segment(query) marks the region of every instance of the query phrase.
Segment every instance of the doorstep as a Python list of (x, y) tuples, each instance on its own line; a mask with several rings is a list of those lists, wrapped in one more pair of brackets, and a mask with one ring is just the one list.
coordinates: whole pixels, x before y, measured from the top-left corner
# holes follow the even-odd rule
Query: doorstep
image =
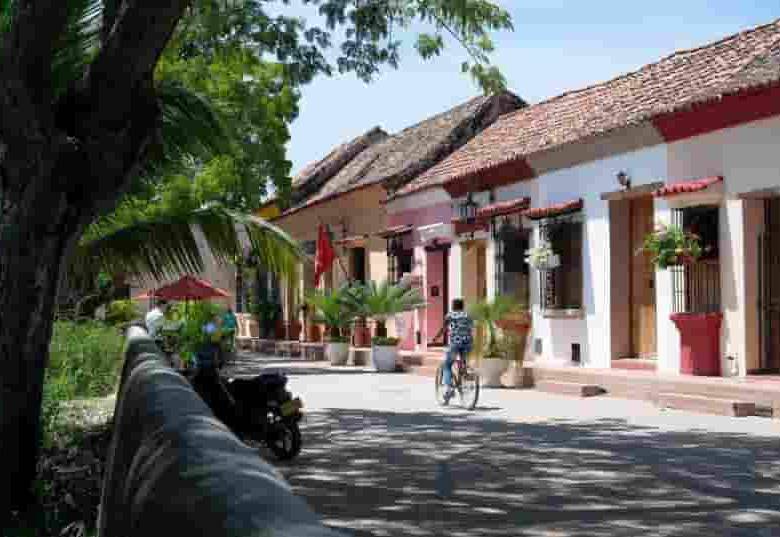
[(649, 401), (661, 406), (678, 407), (683, 406), (693, 411), (722, 414), (743, 415), (749, 411), (751, 404), (755, 407), (754, 415), (769, 415), (780, 416), (780, 382), (758, 380), (754, 377), (742, 378), (710, 377), (659, 374), (649, 370), (605, 369), (595, 369), (579, 367), (555, 367), (532, 364), (525, 365), (532, 384), (536, 385), (542, 382), (564, 382), (598, 386), (604, 389), (608, 397)]

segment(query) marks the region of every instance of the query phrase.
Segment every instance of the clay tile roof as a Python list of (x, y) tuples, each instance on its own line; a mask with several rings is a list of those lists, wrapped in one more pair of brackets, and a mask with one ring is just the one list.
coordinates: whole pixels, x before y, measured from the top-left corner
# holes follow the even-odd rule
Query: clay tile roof
[(578, 199), (543, 207), (529, 209), (523, 212), (526, 217), (532, 220), (555, 217), (575, 212), (581, 210), (583, 207), (583, 199)]
[(496, 217), (508, 215), (520, 212), (528, 208), (531, 199), (527, 197), (523, 197), (502, 202), (498, 202), (479, 208), (476, 215), (477, 219), (488, 219)]
[(454, 154), (399, 190), (400, 195), (436, 186), (548, 150), (627, 126), (638, 124), (660, 115), (680, 110), (731, 94), (780, 82), (780, 20), (746, 31), (699, 48), (678, 52), (659, 61), (606, 82), (564, 94), (504, 116)]
[(292, 208), (292, 212), (326, 199), (366, 186), (380, 183), (389, 188), (398, 188), (446, 157), (503, 114), (513, 111), (526, 104), (508, 91), (499, 95), (476, 97), (443, 113), (436, 115), (368, 147), (352, 159), (321, 187), (318, 192), (304, 203)]
[(372, 145), (388, 138), (388, 134), (379, 127), (375, 127), (362, 135), (338, 146), (323, 158), (308, 165), (295, 176), (292, 181), (293, 192), (292, 197), (293, 204), (298, 204), (316, 193), (345, 166), (360, 153)]
[(375, 234), (381, 238), (386, 238), (403, 234), (408, 233), (414, 230), (414, 226), (410, 225), (400, 225), (396, 226), (389, 227)]
[(714, 176), (695, 180), (676, 183), (664, 186), (655, 191), (654, 195), (657, 197), (668, 197), (681, 194), (699, 192), (707, 189), (710, 187), (723, 181), (723, 177), (719, 176)]

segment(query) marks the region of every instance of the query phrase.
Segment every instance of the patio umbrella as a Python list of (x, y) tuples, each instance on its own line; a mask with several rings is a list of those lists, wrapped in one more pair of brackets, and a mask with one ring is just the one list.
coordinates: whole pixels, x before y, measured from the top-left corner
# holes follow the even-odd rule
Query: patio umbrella
[(214, 286), (208, 281), (189, 275), (185, 275), (177, 281), (135, 297), (135, 299), (142, 299), (155, 298), (174, 301), (205, 300), (215, 298), (225, 298), (230, 296), (228, 292)]

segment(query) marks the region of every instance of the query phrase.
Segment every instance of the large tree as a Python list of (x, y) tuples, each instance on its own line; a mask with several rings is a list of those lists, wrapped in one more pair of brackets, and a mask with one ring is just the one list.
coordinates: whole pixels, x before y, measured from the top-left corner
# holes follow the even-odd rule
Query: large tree
[[(6, 514), (13, 500), (23, 501), (34, 477), (39, 444), (41, 395), (59, 281), (85, 230), (99, 217), (110, 213), (141, 176), (147, 154), (156, 146), (164, 121), (161, 87), (155, 79), (156, 67), (180, 20), (190, 10), (205, 23), (196, 27), (187, 43), (195, 51), (217, 54), (230, 41), (253, 43), (259, 55), (273, 57), (285, 66), (287, 77), (302, 83), (319, 74), (352, 71), (369, 80), (383, 64), (397, 65), (400, 49), (393, 30), (421, 21), (432, 30), (419, 36), (415, 47), (426, 58), (440, 53), (448, 34), (465, 46), (471, 59), (463, 66), (489, 91), (501, 85), (499, 73), (485, 63), (491, 48), (488, 31), (511, 27), (508, 14), (488, 0), (298, 0), (299, 4), (317, 4), (325, 19), (324, 27), (308, 27), (299, 19), (269, 14), (269, 0), (0, 0), (0, 251), (0, 517)], [(333, 35), (343, 36), (331, 55), (326, 50), (338, 40)], [(281, 11), (290, 0), (278, 0), (276, 9)]]

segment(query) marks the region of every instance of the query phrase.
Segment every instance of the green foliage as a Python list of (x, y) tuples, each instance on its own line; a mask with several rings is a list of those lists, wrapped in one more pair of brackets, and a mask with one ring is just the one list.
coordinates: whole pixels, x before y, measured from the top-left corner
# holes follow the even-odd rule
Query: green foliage
[(700, 239), (697, 235), (687, 232), (678, 226), (659, 225), (656, 230), (645, 238), (644, 245), (638, 253), (649, 252), (652, 256), (652, 261), (661, 269), (666, 269), (670, 266), (696, 261), (702, 254)]
[(486, 300), (478, 302), (469, 308), (469, 314), (476, 323), (485, 327), (488, 335), (483, 352), (484, 357), (501, 357), (506, 356), (506, 336), (498, 338), (498, 322), (503, 320), (514, 314), (521, 312), (523, 308), (519, 303), (506, 296), (498, 296), (492, 301)]
[(374, 319), (376, 323), (376, 337), (386, 337), (386, 321), (397, 314), (426, 306), (426, 302), (417, 290), (404, 285), (392, 284), (385, 280), (380, 283), (372, 281), (361, 286), (357, 285), (347, 294), (346, 298), (357, 315)]
[(377, 346), (397, 346), (400, 342), (400, 338), (378, 336), (374, 336), (372, 339), (372, 345)]
[(248, 241), (250, 249), (259, 262), (271, 272), (289, 278), (297, 276), (297, 264), (303, 255), (297, 242), (279, 228), (255, 216), (237, 213), (216, 205), (191, 211), (186, 207), (177, 210), (146, 206), (134, 202), (120, 207), (113, 216), (102, 219), (89, 227), (75, 253), (72, 263), (74, 272), (80, 274), (98, 269), (114, 274), (149, 275), (157, 279), (178, 276), (183, 273), (200, 273), (204, 268), (204, 260), (196, 239), (195, 228), (203, 235), (211, 253), (220, 264), (233, 263), (244, 256), (244, 241)]
[(140, 317), (140, 311), (136, 302), (132, 300), (115, 300), (108, 305), (106, 313), (106, 323), (113, 325), (125, 325)]
[(92, 321), (79, 323), (64, 321), (55, 323), (50, 349), (50, 359), (44, 382), (41, 420), (44, 446), (51, 446), (54, 438), (61, 428), (61, 418), (65, 402), (75, 399), (102, 397), (112, 394), (117, 388), (123, 362), (123, 350), (124, 342), (122, 334), (113, 327)]
[(214, 303), (206, 301), (197, 301), (199, 302), (181, 303), (175, 304), (172, 308), (173, 317), (184, 321), (179, 336), (178, 343), (180, 354), (185, 363), (189, 363), (195, 354), (208, 342), (210, 336), (203, 331), (203, 327), (217, 316), (221, 316), (224, 312), (224, 308)]
[(306, 302), (314, 309), (313, 322), (325, 324), (328, 328), (331, 342), (336, 338), (340, 338), (342, 334), (342, 329), (349, 326), (358, 314), (356, 302), (353, 295), (353, 289), (349, 284), (345, 284), (339, 288), (329, 292), (318, 290), (311, 293), (306, 297)]

